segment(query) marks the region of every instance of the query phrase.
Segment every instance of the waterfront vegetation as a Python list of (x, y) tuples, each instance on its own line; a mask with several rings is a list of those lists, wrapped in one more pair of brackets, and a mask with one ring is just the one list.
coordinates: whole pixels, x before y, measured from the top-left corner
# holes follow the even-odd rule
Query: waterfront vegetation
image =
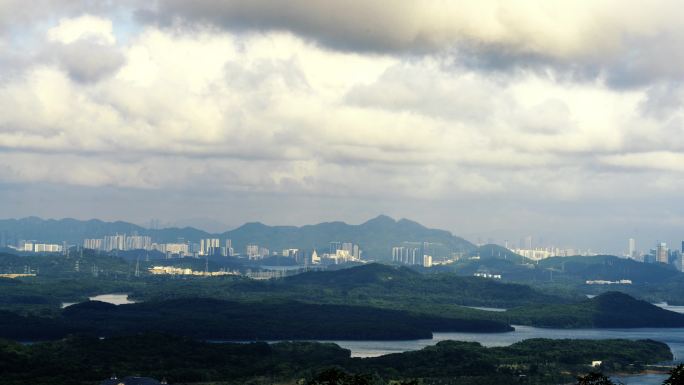
[[(143, 269), (160, 261), (133, 261), (110, 255), (88, 252), (74, 256), (24, 256), (0, 255), (0, 263), (17, 268), (22, 262), (41, 272), (38, 276), (14, 279), (0, 279), (0, 337), (18, 341), (53, 341), (22, 345), (5, 340), (0, 348), (4, 384), (90, 384), (116, 373), (120, 375), (141, 374), (170, 379), (173, 383), (222, 384), (375, 384), (434, 384), (571, 383), (575, 376), (588, 372), (590, 361), (603, 360), (601, 370), (621, 372), (640, 372), (646, 365), (672, 359), (667, 345), (652, 341), (529, 340), (506, 347), (485, 348), (476, 343), (445, 341), (422, 350), (365, 359), (349, 357), (350, 352), (335, 345), (298, 342), (272, 344), (258, 343), (241, 344), (200, 342), (209, 340), (336, 339), (372, 340), (429, 338), (433, 331), (507, 332), (512, 324), (562, 328), (641, 327), (683, 327), (684, 317), (619, 292), (597, 292), (598, 297), (588, 299), (570, 284), (539, 282), (529, 285), (464, 276), (454, 271), (437, 272), (374, 264), (329, 271), (309, 272), (277, 280), (257, 281), (238, 276), (197, 277), (134, 275), (135, 263)], [(88, 297), (108, 293), (127, 293), (140, 303), (117, 306), (95, 301), (86, 302)], [(206, 260), (173, 260), (196, 269)], [(502, 312), (483, 311), (464, 306), (479, 306), (508, 308)], [(223, 267), (220, 261), (209, 261), (212, 271)], [(84, 302), (61, 309), (62, 302)]]
[(507, 325), (498, 321), (458, 319), (425, 315), (418, 315), (402, 311), (357, 306), (310, 304), (295, 302), (239, 302), (202, 298), (187, 298), (122, 305), (118, 306), (97, 301), (90, 301), (68, 307), (55, 317), (22, 316), (9, 312), (0, 313), (0, 337), (18, 340), (36, 340), (61, 337), (75, 333), (84, 333), (99, 336), (121, 335), (156, 331), (204, 339), (243, 340), (297, 339), (393, 340), (431, 338), (433, 331), (492, 332), (503, 332), (513, 330)]
[(0, 370), (3, 374), (3, 385), (41, 384), (50, 385), (73, 384), (91, 384), (115, 373), (120, 376), (136, 374), (167, 379), (174, 384), (197, 383), (232, 384), (299, 383), (322, 384), (325, 378), (337, 380), (328, 384), (343, 384), (345, 379), (358, 379), (357, 384), (385, 384), (394, 381), (409, 384), (493, 384), (516, 383), (523, 377), (526, 384), (570, 383), (576, 375), (588, 372), (591, 361), (602, 360), (603, 370), (638, 371), (648, 364), (671, 359), (671, 353), (666, 344), (648, 340), (635, 341), (619, 340), (556, 340), (538, 339), (528, 340), (505, 347), (486, 348), (477, 343), (445, 341), (418, 351), (393, 354), (372, 358), (350, 358), (350, 351), (329, 343), (298, 342), (237, 344), (233, 343), (210, 343), (162, 334), (140, 334), (133, 336), (109, 338), (71, 337), (58, 341), (25, 345), (6, 341), (0, 342)]

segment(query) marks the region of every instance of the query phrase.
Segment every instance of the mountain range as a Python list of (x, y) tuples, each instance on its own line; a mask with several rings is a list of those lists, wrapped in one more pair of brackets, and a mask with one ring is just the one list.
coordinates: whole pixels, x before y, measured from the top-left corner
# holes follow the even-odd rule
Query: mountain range
[(394, 220), (384, 214), (358, 225), (352, 225), (337, 221), (303, 226), (270, 226), (257, 222), (247, 223), (235, 229), (221, 233), (211, 233), (191, 227), (175, 228), (151, 229), (123, 221), (107, 222), (95, 219), (88, 220), (66, 219), (43, 219), (36, 217), (0, 220), (0, 245), (16, 243), (21, 240), (34, 240), (42, 242), (66, 242), (79, 245), (85, 238), (101, 238), (106, 235), (123, 234), (150, 235), (154, 242), (198, 241), (203, 238), (231, 239), (234, 247), (238, 252), (243, 251), (247, 244), (256, 244), (274, 250), (294, 248), (323, 251), (328, 250), (330, 241), (351, 242), (359, 245), (366, 257), (376, 259), (390, 259), (392, 247), (407, 245), (418, 248), (424, 242), (429, 242), (431, 248), (439, 248), (441, 252), (472, 252), (477, 247), (461, 237), (455, 236), (448, 231), (428, 228), (416, 222), (406, 219)]

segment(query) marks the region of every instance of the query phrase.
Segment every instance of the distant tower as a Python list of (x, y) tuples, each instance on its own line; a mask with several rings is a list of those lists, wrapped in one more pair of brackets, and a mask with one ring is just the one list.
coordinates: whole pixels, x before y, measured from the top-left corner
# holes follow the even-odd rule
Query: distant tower
[(636, 259), (636, 246), (635, 239), (633, 238), (629, 238), (628, 245), (628, 257), (634, 259)]
[(529, 250), (531, 250), (533, 247), (533, 240), (531, 235), (527, 235), (529, 236), (525, 237), (525, 248)]
[(135, 273), (135, 277), (140, 277), (139, 262), (139, 257), (137, 257), (136, 262)]
[(338, 250), (342, 249), (342, 245), (341, 242), (335, 241), (329, 243), (329, 253), (331, 254), (335, 254), (337, 251)]
[(669, 256), (668, 249), (666, 243), (659, 243), (656, 248), (656, 261), (658, 262), (667, 264), (669, 261)]

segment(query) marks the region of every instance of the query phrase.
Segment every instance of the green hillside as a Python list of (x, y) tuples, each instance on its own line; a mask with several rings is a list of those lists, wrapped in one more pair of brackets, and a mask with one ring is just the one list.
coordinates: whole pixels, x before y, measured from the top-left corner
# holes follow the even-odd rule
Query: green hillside
[(3, 384), (20, 385), (44, 384), (49, 385), (94, 384), (116, 373), (119, 377), (140, 375), (166, 379), (173, 384), (222, 384), (226, 385), (297, 384), (352, 384), (361, 385), (442, 384), (477, 385), (574, 383), (574, 375), (587, 373), (591, 360), (602, 360), (604, 369), (621, 371), (638, 370), (644, 365), (672, 359), (672, 354), (666, 344), (648, 340), (633, 341), (621, 340), (555, 340), (541, 339), (527, 340), (505, 347), (486, 348), (477, 343), (445, 341), (418, 351), (392, 354), (371, 358), (350, 358), (350, 351), (329, 343), (295, 342), (237, 344), (233, 343), (208, 343), (162, 334), (143, 334), (139, 335), (101, 339), (95, 337), (71, 337), (59, 341), (26, 345), (0, 340), (0, 370)]
[(37, 340), (49, 337), (63, 337), (71, 333), (85, 333), (100, 336), (110, 336), (152, 332), (161, 332), (203, 339), (236, 340), (264, 340), (285, 339), (292, 340), (315, 339), (368, 340), (394, 340), (431, 338), (433, 331), (454, 332), (504, 332), (514, 330), (509, 326), (498, 321), (461, 319), (423, 315), (417, 315), (402, 311), (356, 306), (313, 304), (294, 302), (240, 302), (201, 298), (186, 298), (163, 301), (138, 303), (118, 306), (98, 301), (89, 301), (67, 307), (56, 318), (21, 316), (7, 312), (0, 312), (0, 338), (23, 340)]
[(572, 304), (546, 305), (532, 305), (508, 310), (502, 316), (514, 323), (543, 327), (564, 328), (629, 328), (652, 327), (684, 327), (684, 315), (663, 309), (648, 302), (636, 299), (626, 294), (618, 292), (606, 292), (596, 297)]

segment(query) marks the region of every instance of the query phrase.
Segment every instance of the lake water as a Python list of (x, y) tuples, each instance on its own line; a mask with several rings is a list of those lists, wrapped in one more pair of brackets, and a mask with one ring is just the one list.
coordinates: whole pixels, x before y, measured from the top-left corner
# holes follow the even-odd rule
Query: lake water
[(398, 353), (407, 351), (418, 350), (445, 340), (450, 340), (478, 342), (487, 347), (506, 346), (531, 338), (572, 339), (651, 339), (667, 343), (675, 356), (675, 361), (684, 361), (684, 328), (649, 328), (627, 329), (551, 329), (526, 326), (514, 325), (516, 331), (504, 333), (433, 333), (433, 339), (426, 339), (403, 341), (326, 341), (335, 343), (340, 346), (351, 350), (353, 357), (373, 357), (393, 353)]
[[(90, 301), (98, 301), (110, 303), (115, 305), (130, 304), (135, 303), (135, 301), (128, 299), (128, 294), (124, 293), (112, 293), (110, 294), (106, 294), (90, 297), (89, 298)], [(63, 308), (76, 304), (77, 303), (70, 303), (66, 302), (61, 304), (62, 309)]]
[[(350, 349), (353, 357), (374, 357), (387, 354), (418, 350), (445, 340), (452, 340), (478, 342), (487, 347), (506, 346), (529, 338), (574, 339), (609, 339), (618, 338), (635, 340), (640, 339), (652, 339), (666, 343), (672, 351), (676, 362), (684, 362), (684, 328), (649, 328), (627, 329), (551, 329), (514, 325), (516, 331), (504, 333), (433, 333), (433, 338), (407, 341), (321, 341), (335, 343), (344, 348)], [(667, 376), (659, 374), (649, 374), (643, 375), (614, 378), (627, 385), (660, 385)], [(88, 299), (111, 303), (116, 305), (136, 303), (128, 299), (128, 295), (123, 293), (112, 293), (92, 297)], [(673, 306), (658, 302), (657, 306), (679, 313), (684, 313), (684, 306)], [(494, 311), (504, 311), (506, 309), (474, 307), (481, 310)], [(74, 303), (63, 303), (62, 307), (68, 306)]]
[[(418, 350), (444, 340), (453, 340), (478, 342), (487, 347), (506, 346), (529, 338), (574, 339), (611, 339), (616, 338), (636, 340), (641, 339), (651, 339), (667, 343), (672, 351), (676, 362), (684, 362), (684, 328), (650, 328), (628, 329), (549, 329), (515, 325), (515, 331), (506, 333), (433, 333), (433, 338), (407, 341), (327, 341), (333, 342), (344, 348), (351, 349), (353, 357), (373, 357), (393, 353)], [(613, 378), (627, 385), (660, 385), (667, 376), (660, 374), (642, 375)]]
[(646, 374), (644, 375), (633, 376), (623, 377), (614, 377), (613, 380), (617, 380), (621, 382), (625, 385), (661, 385), (668, 376), (661, 374)]
[(502, 308), (487, 307), (469, 306), (463, 306), (465, 307), (473, 309), (481, 310), (485, 311), (502, 312), (506, 311), (508, 309)]

